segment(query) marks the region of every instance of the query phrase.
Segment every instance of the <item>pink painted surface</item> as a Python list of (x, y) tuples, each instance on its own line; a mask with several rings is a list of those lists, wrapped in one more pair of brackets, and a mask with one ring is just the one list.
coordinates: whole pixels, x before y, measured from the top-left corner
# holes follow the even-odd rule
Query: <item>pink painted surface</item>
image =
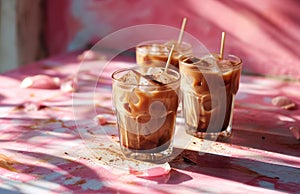
[[(102, 128), (95, 125), (88, 126), (96, 113), (112, 114), (111, 107), (111, 89), (110, 72), (118, 67), (131, 65), (125, 61), (115, 60), (106, 67), (99, 80), (96, 72), (88, 68), (80, 73), (80, 78), (86, 81), (87, 85), (81, 84), (78, 89), (86, 87), (90, 89), (73, 94), (79, 101), (72, 101), (72, 94), (58, 89), (44, 89), (20, 88), (20, 83), (25, 77), (40, 74), (64, 78), (76, 74), (81, 62), (77, 60), (77, 53), (48, 59), (31, 64), (20, 69), (0, 75), (0, 193), (69, 193), (138, 193), (142, 191), (148, 193), (298, 193), (300, 189), (300, 157), (300, 141), (295, 138), (289, 130), (291, 126), (300, 127), (300, 110), (284, 110), (271, 104), (272, 97), (282, 95), (287, 96), (299, 105), (300, 101), (299, 83), (281, 81), (258, 77), (242, 76), (241, 86), (237, 96), (234, 116), (233, 135), (228, 142), (214, 142), (212, 148), (206, 152), (197, 153), (204, 141), (194, 140), (185, 150), (175, 146), (175, 150), (181, 152), (175, 159), (170, 162), (171, 170), (169, 174), (163, 176), (148, 178), (137, 177), (112, 164), (118, 164), (122, 158), (112, 156), (112, 150), (118, 141), (115, 126), (109, 125)], [(91, 109), (80, 109), (84, 104), (84, 99), (89, 97), (95, 82), (97, 82), (96, 92), (92, 99)], [(100, 65), (101, 60), (89, 60), (83, 66)], [(106, 136), (112, 140), (107, 144), (101, 138), (101, 130), (106, 130)], [(78, 111), (84, 111), (83, 117), (76, 117), (77, 126), (73, 114), (74, 109)], [(96, 156), (89, 154), (88, 145), (91, 149), (95, 149)]]
[(299, 49), (300, 40), (299, 36), (300, 24), (300, 13), (299, 15), (300, 2), (296, 0), (266, 0), (262, 1), (258, 0), (223, 0), (217, 1), (195, 0), (176, 1), (170, 0), (153, 0), (150, 2), (146, 0), (133, 1), (129, 0), (120, 1), (116, 0), (110, 0), (100, 1), (94, 0), (88, 1), (66, 0), (62, 1), (58, 0), (47, 1), (46, 28), (46, 38), (47, 46), (50, 55), (58, 54), (73, 50), (81, 49), (88, 45), (90, 41), (98, 40), (115, 31), (125, 27), (144, 24), (161, 24), (180, 28), (181, 23), (183, 16), (188, 18), (186, 30), (198, 39), (212, 52), (218, 52), (219, 48), (222, 30), (227, 32), (226, 46), (225, 51), (239, 56), (244, 60), (244, 72), (268, 75), (286, 76), (290, 78), (300, 78), (300, 53)]

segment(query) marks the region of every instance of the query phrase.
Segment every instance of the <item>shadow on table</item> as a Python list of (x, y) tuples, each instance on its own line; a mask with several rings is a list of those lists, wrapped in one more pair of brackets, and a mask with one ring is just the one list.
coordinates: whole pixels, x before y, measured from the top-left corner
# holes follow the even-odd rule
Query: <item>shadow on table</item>
[(253, 108), (237, 108), (235, 111), (235, 117), (233, 121), (233, 126), (232, 135), (228, 142), (235, 145), (240, 146), (248, 147), (271, 152), (293, 156), (300, 157), (299, 147), (300, 145), (300, 141), (296, 139), (290, 131), (289, 127), (299, 127), (300, 121), (296, 118), (298, 118), (299, 111), (289, 112), (285, 110), (279, 111), (271, 111), (261, 110)]
[(18, 194), (21, 192), (17, 191), (12, 191), (8, 189), (6, 189), (0, 188), (0, 193), (7, 194)]
[[(34, 161), (40, 161), (37, 163), (24, 163), (17, 161), (21, 163), (13, 165), (18, 173), (18, 180), (22, 180), (22, 184), (20, 185), (19, 181), (9, 180), (4, 180), (5, 184), (9, 185), (10, 190), (6, 188), (0, 188), (0, 192), (11, 194), (19, 193), (25, 190), (40, 192), (52, 192), (57, 193), (61, 192), (84, 193), (126, 193), (131, 194), (141, 190), (157, 192), (164, 194), (168, 194), (173, 193), (168, 191), (165, 187), (163, 187), (157, 185), (169, 184), (176, 185), (182, 182), (191, 180), (193, 178), (173, 168), (170, 173), (164, 176), (153, 178), (148, 178), (149, 181), (146, 185), (145, 182), (136, 182), (128, 184), (126, 181), (121, 184), (127, 184), (127, 187), (118, 187), (119, 182), (118, 179), (110, 181), (113, 176), (109, 171), (101, 167), (97, 167), (97, 171), (80, 162), (44, 153), (24, 151), (11, 150), (9, 152), (17, 152), (23, 154), (27, 157), (32, 157)], [(21, 179), (23, 177), (36, 177), (26, 181)], [(204, 191), (197, 188), (196, 191)]]
[(173, 168), (180, 169), (193, 172), (212, 177), (233, 181), (244, 184), (257, 187), (273, 190), (288, 192), (294, 192), (300, 190), (300, 180), (294, 178), (300, 176), (300, 169), (295, 167), (281, 165), (258, 161), (247, 159), (236, 158), (219, 155), (208, 154), (208, 153), (203, 154), (199, 154), (199, 152), (189, 150), (185, 150), (172, 161), (171, 160), (170, 164)]
[[(111, 188), (104, 186), (107, 180), (103, 179), (102, 175), (107, 174), (111, 174), (106, 169), (102, 168), (97, 172), (84, 164), (80, 162), (73, 160), (55, 156), (50, 154), (34, 152), (24, 151), (8, 150), (14, 152), (18, 152), (28, 157), (34, 158), (33, 161), (40, 161), (37, 163), (22, 163), (22, 161), (18, 161), (18, 163), (14, 165), (19, 178), (34, 177), (27, 180), (22, 180), (22, 188), (29, 189), (33, 191), (48, 192), (50, 191), (55, 192), (69, 191), (76, 192), (88, 191), (89, 193), (110, 192), (115, 192), (115, 188)], [(20, 192), (19, 183), (12, 181), (8, 182), (5, 180), (10, 187), (13, 189), (11, 190), (0, 188), (0, 193), (2, 193), (1, 190), (5, 190), (5, 193), (13, 193)], [(16, 184), (14, 187), (14, 182)], [(53, 186), (51, 189), (51, 184)], [(56, 185), (60, 185), (59, 187)]]

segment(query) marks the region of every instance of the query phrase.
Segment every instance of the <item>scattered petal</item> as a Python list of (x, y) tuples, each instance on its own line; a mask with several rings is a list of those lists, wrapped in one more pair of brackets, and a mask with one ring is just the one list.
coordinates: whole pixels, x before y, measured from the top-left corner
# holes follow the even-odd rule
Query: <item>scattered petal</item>
[(103, 125), (107, 124), (107, 120), (108, 119), (104, 118), (105, 117), (101, 115), (97, 115), (96, 118), (95, 118), (98, 125)]
[(289, 128), (290, 131), (297, 140), (299, 140), (300, 138), (300, 129), (294, 126), (293, 126)]
[(275, 106), (279, 107), (283, 109), (290, 110), (292, 110), (296, 108), (296, 104), (291, 100), (288, 97), (284, 96), (279, 96), (272, 99), (272, 104)]
[(67, 79), (62, 80), (61, 85), (60, 87), (61, 91), (66, 92), (75, 92), (76, 90), (77, 79), (75, 77), (71, 76), (69, 77), (65, 78)]
[(17, 107), (17, 109), (22, 110), (26, 111), (24, 112), (29, 112), (43, 110), (41, 109), (47, 108), (47, 106), (37, 102), (26, 102), (22, 104)]
[(96, 60), (104, 60), (105, 58), (105, 56), (100, 54), (96, 52), (91, 50), (87, 50), (88, 51), (84, 51), (82, 54), (78, 55), (77, 59), (80, 61), (85, 60), (89, 61)]
[(134, 166), (129, 165), (129, 174), (134, 175), (138, 177), (145, 177), (143, 178), (150, 177), (157, 177), (161, 176), (168, 175), (171, 170), (169, 163), (164, 163), (162, 164), (157, 164), (154, 166), (147, 166), (147, 168), (144, 167)]
[(143, 175), (143, 172), (140, 171), (131, 167), (130, 165), (129, 167), (129, 174), (136, 175)]
[(113, 116), (105, 114), (104, 114), (101, 114), (97, 115), (94, 119), (94, 121), (99, 125), (113, 124), (117, 123), (111, 118)]
[(57, 77), (53, 77), (46, 75), (36, 75), (34, 76), (27, 77), (21, 82), (20, 87), (23, 88), (29, 88), (46, 89), (58, 89), (60, 86), (60, 79)]

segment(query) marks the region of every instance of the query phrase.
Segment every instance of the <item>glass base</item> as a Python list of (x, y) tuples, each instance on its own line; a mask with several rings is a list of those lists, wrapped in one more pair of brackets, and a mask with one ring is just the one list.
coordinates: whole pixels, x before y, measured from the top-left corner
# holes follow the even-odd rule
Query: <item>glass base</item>
[(227, 127), (226, 130), (225, 130), (218, 132), (200, 132), (196, 129), (193, 127), (186, 126), (186, 133), (198, 138), (203, 139), (214, 140), (223, 141), (229, 139), (229, 138), (232, 134), (232, 127), (230, 126)]
[[(166, 162), (167, 158), (171, 155), (173, 150), (173, 146), (169, 146), (168, 148), (161, 151), (155, 149), (150, 150), (135, 150), (126, 148), (122, 146), (121, 145), (121, 149), (124, 155), (129, 158), (138, 160), (151, 162), (160, 164)], [(153, 150), (154, 150), (156, 151), (154, 152)]]

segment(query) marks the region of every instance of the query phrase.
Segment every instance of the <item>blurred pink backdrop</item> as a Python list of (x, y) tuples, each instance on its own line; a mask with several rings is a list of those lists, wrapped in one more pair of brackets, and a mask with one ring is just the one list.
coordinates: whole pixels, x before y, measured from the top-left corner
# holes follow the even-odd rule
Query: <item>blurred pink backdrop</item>
[(225, 47), (225, 52), (234, 54), (241, 57), (244, 61), (243, 72), (300, 79), (300, 51), (299, 47), (300, 43), (300, 1), (294, 0), (180, 0), (98, 0), (90, 0), (86, 1), (80, 0), (51, 0), (46, 3), (47, 12), (46, 15), (46, 45), (50, 55), (55, 55), (76, 50), (85, 48), (91, 41), (100, 39), (110, 33), (122, 28), (140, 24), (162, 24), (180, 28), (181, 22), (183, 17), (187, 17), (187, 22), (186, 31), (197, 38), (212, 52), (218, 52), (220, 44), (221, 32), (225, 31), (227, 35)]

